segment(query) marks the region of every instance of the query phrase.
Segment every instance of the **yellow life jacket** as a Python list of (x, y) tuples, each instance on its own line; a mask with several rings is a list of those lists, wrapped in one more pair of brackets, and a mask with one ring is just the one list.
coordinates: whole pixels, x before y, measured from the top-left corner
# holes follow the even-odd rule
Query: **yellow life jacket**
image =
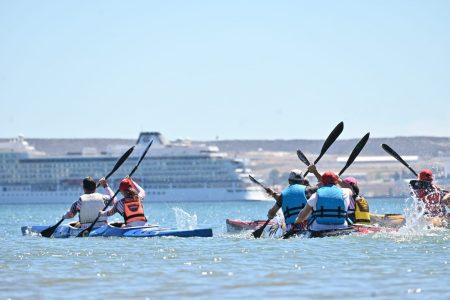
[(366, 224), (370, 224), (370, 218), (369, 205), (366, 199), (360, 196), (355, 200), (355, 223)]

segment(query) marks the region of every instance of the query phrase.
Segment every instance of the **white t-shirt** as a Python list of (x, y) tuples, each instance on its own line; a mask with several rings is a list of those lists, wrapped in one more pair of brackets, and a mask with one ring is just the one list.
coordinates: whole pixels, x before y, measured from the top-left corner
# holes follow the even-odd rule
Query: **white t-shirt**
[[(309, 229), (315, 231), (326, 230), (344, 228), (348, 227), (347, 221), (344, 222), (344, 224), (338, 225), (332, 225), (318, 224), (315, 220), (311, 225)], [(347, 212), (350, 203), (351, 201), (352, 192), (350, 189), (346, 188), (342, 188), (343, 196), (345, 205), (345, 209)], [(311, 207), (312, 207), (314, 211), (316, 210), (317, 198), (317, 193), (315, 193), (308, 199), (307, 204)]]

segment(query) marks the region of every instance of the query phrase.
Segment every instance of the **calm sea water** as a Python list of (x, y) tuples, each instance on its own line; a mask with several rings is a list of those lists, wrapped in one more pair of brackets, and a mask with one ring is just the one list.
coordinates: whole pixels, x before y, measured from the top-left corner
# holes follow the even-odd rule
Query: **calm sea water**
[[(214, 238), (150, 238), (146, 239), (106, 238), (84, 238), (50, 239), (20, 235), (20, 225), (54, 224), (70, 204), (58, 204), (0, 205), (0, 299), (7, 299), (174, 299), (178, 298), (209, 299), (307, 298), (314, 299), (450, 299), (450, 290), (448, 282), (450, 275), (450, 230), (440, 229), (411, 229), (395, 233), (379, 233), (362, 236), (351, 236), (314, 239), (301, 239), (279, 240), (250, 238), (250, 233), (230, 234), (226, 232), (225, 219), (230, 218), (248, 220), (265, 218), (266, 212), (273, 202), (237, 202), (160, 204), (147, 201), (146, 212), (151, 222), (174, 228), (177, 224), (174, 207), (180, 208), (191, 215), (196, 214), (198, 227), (213, 227)], [(385, 213), (401, 213), (406, 205), (404, 199), (369, 199), (372, 212)]]

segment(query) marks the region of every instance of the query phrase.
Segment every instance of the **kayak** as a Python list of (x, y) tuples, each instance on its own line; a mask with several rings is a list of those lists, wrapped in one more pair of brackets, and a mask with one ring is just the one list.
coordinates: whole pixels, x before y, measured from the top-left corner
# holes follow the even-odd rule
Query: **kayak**
[(405, 223), (405, 216), (401, 214), (375, 214), (371, 213), (370, 216), (371, 224), (377, 225), (383, 227), (387, 227), (398, 228), (404, 225)]
[[(120, 224), (112, 223), (94, 229), (90, 232), (89, 237), (151, 237), (164, 236), (187, 237), (213, 237), (212, 229), (209, 228), (205, 229), (176, 229), (164, 228), (157, 225), (150, 225), (134, 227), (120, 227)], [(70, 224), (65, 224), (59, 226), (51, 236), (55, 238), (65, 238), (77, 236), (82, 230), (82, 229), (74, 227)], [(41, 231), (48, 228), (48, 225), (37, 225), (33, 226), (22, 226), (21, 229), (23, 235), (39, 235)]]
[[(266, 221), (267, 220), (262, 220), (248, 221), (236, 219), (226, 219), (227, 231), (230, 232), (234, 232), (246, 230), (254, 230), (264, 225)], [(273, 220), (271, 220), (268, 224), (267, 226), (271, 226), (277, 223)]]
[[(326, 237), (347, 235), (354, 234), (367, 234), (381, 231), (387, 229), (380, 227), (371, 225), (357, 224), (341, 229), (316, 231), (308, 230), (304, 230), (293, 233), (286, 232), (285, 227), (275, 222), (271, 224), (267, 225), (263, 232), (262, 237), (269, 238), (281, 238), (300, 237), (307, 238)], [(256, 230), (265, 223), (265, 220), (248, 221), (235, 219), (226, 219), (227, 228), (231, 227), (232, 231), (230, 232), (235, 232), (239, 230)]]

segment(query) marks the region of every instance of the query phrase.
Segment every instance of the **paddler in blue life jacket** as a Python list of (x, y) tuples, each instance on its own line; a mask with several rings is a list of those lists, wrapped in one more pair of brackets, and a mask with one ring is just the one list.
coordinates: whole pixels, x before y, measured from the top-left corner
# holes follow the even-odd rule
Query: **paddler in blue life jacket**
[(309, 197), (316, 192), (318, 187), (313, 187), (309, 186), (309, 182), (305, 179), (302, 172), (297, 169), (295, 169), (290, 172), (288, 180), (289, 185), (279, 193), (274, 192), (271, 188), (268, 193), (275, 198), (276, 202), (272, 208), (268, 212), (268, 218), (273, 219), (278, 211), (281, 207), (283, 213), (286, 225), (286, 231), (291, 231), (295, 225), (294, 231), (302, 230), (306, 230), (306, 222), (298, 224), (294, 224), (297, 215), (305, 206)]
[[(64, 219), (69, 219), (74, 217), (78, 212), (80, 221), (72, 225), (75, 227), (87, 228), (97, 218), (99, 210), (103, 209), (106, 204), (115, 194), (107, 184), (104, 178), (100, 179), (99, 182), (108, 193), (108, 195), (102, 194), (96, 192), (96, 183), (91, 176), (83, 179), (82, 187), (83, 185), (84, 194), (80, 196), (78, 200), (73, 203), (68, 211), (63, 216)], [(94, 226), (96, 227), (102, 226), (107, 224), (107, 217), (100, 217)], [(114, 198), (112, 202), (117, 201)]]
[(347, 211), (353, 194), (350, 188), (342, 188), (336, 185), (341, 184), (346, 187), (348, 185), (342, 182), (335, 173), (328, 171), (320, 175), (317, 171), (314, 165), (308, 167), (308, 169), (311, 173), (315, 174), (321, 184), (316, 193), (313, 194), (308, 200), (306, 205), (298, 215), (294, 223), (303, 223), (311, 214), (311, 218), (308, 224), (308, 229), (312, 231), (317, 231), (339, 229), (343, 229), (348, 227), (347, 218)]
[(124, 198), (116, 202), (110, 210), (106, 211), (100, 211), (100, 216), (111, 216), (117, 213), (121, 214), (123, 216), (125, 224), (122, 225), (122, 227), (129, 227), (142, 226), (146, 225), (147, 221), (144, 212), (143, 203), (142, 203), (145, 196), (146, 195), (144, 189), (140, 187), (137, 183), (130, 178), (127, 177), (120, 182), (119, 189)]

